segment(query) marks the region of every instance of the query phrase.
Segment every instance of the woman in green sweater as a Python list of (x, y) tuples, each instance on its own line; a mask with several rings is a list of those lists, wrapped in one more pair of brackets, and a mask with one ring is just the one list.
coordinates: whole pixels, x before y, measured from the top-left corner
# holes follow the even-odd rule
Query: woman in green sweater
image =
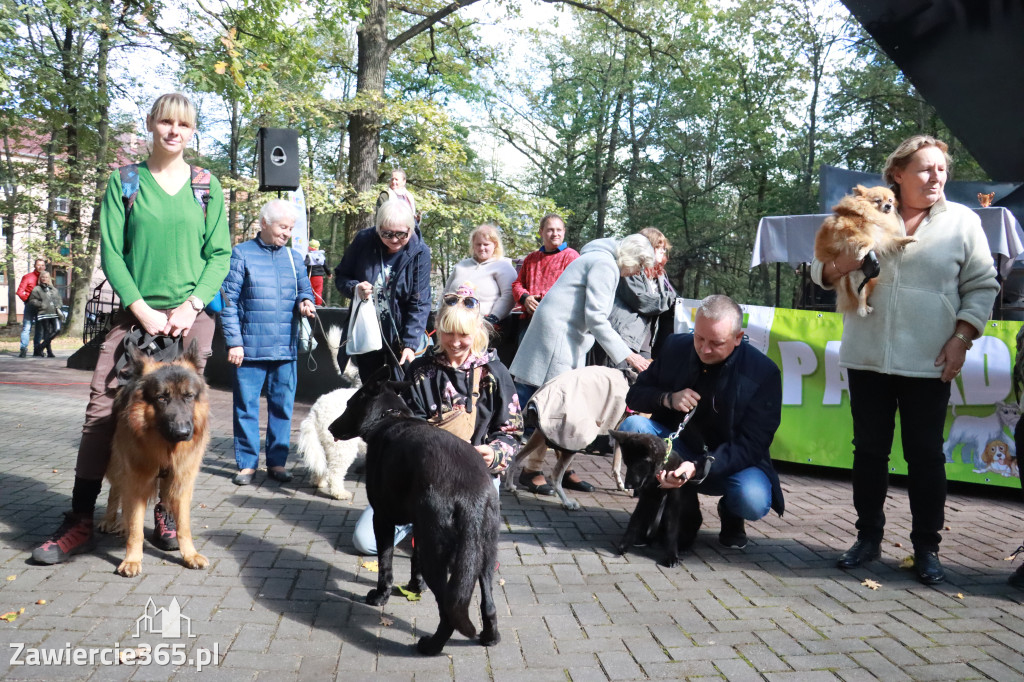
[[(135, 326), (149, 333), (183, 338), (185, 347), (197, 340), (203, 364), (209, 355), (216, 322), (203, 308), (213, 299), (228, 272), (231, 249), (222, 189), (217, 179), (209, 175), (209, 194), (204, 203), (193, 191), (193, 169), (182, 157), (196, 130), (196, 110), (186, 96), (174, 92), (157, 98), (146, 121), (152, 137), (152, 150), (146, 162), (111, 175), (101, 209), (101, 260), (107, 278), (123, 305), (103, 343), (93, 378), (76, 468), (71, 508), (57, 532), (33, 552), (34, 561), (52, 565), (94, 547), (93, 513), (109, 458), (115, 422), (111, 409), (118, 386), (115, 366), (123, 351), (123, 337)], [(175, 525), (159, 501), (155, 510), (155, 527), (151, 542), (165, 550), (177, 549)], [(125, 196), (135, 197), (127, 214)], [(122, 177), (131, 185), (122, 187)]]

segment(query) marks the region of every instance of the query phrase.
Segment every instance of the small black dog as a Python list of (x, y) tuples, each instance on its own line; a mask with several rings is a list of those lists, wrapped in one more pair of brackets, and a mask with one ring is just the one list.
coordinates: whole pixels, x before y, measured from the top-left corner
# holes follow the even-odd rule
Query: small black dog
[(634, 496), (639, 498), (624, 535), (616, 547), (619, 554), (624, 554), (638, 542), (645, 543), (659, 539), (663, 542), (664, 557), (661, 563), (670, 568), (678, 566), (679, 549), (686, 549), (691, 546), (702, 523), (696, 485), (706, 477), (714, 458), (706, 455), (696, 463), (697, 473), (687, 484), (675, 489), (661, 488), (656, 477), (661, 470), (673, 471), (681, 465), (682, 459), (675, 452), (667, 453), (667, 441), (652, 434), (626, 432), (613, 430), (608, 433), (619, 443), (626, 468), (625, 486), (634, 490)]
[(366, 443), (366, 492), (374, 513), (374, 533), (377, 545), (379, 575), (377, 587), (369, 592), (365, 600), (375, 607), (387, 603), (393, 584), (394, 526), (413, 523), (416, 540), (410, 589), (419, 591), (419, 572), (437, 599), (440, 621), (435, 634), (421, 638), (416, 647), (421, 654), (437, 655), (456, 629), (471, 639), (477, 632), (468, 614), (475, 583), (480, 584), (482, 623), (480, 643), (488, 647), (500, 641), (492, 589), (500, 519), (498, 495), (479, 453), (468, 442), (413, 416), (399, 394), (408, 384), (383, 380), (388, 376), (386, 368), (352, 396), (343, 414), (330, 425), (329, 432), (339, 441), (361, 436)]

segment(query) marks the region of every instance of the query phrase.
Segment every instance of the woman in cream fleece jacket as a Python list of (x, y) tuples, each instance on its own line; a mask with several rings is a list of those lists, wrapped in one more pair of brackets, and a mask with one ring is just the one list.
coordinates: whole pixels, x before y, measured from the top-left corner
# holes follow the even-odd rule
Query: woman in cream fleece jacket
[[(989, 317), (998, 287), (992, 256), (978, 217), (969, 208), (945, 200), (944, 191), (949, 163), (946, 144), (930, 136), (918, 135), (905, 140), (887, 159), (883, 175), (899, 199), (899, 217), (906, 234), (919, 238), (899, 253), (881, 258), (881, 272), (870, 301), (874, 311), (865, 317), (846, 314), (839, 360), (848, 377), (854, 433), (853, 493), (858, 539), (836, 562), (840, 568), (852, 568), (879, 557), (885, 521), (883, 507), (887, 492), (888, 460), (894, 435), (896, 410), (900, 413), (903, 453), (908, 465), (908, 493), (912, 516), (912, 539), (917, 577), (924, 584), (938, 584), (946, 578), (938, 558), (946, 494), (945, 459), (941, 448), (951, 382), (960, 372), (967, 352)], [(843, 256), (830, 263), (812, 262), (812, 279), (830, 289), (840, 277), (860, 267), (862, 262)]]

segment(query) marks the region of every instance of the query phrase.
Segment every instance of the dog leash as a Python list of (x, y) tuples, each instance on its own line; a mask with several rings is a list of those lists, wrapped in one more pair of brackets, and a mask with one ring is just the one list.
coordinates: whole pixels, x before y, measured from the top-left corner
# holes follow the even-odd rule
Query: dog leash
[[(328, 334), (316, 309), (314, 309), (314, 324), (319, 327), (320, 332), (324, 339), (324, 343), (331, 352), (331, 356), (338, 374), (342, 374), (342, 370), (337, 358), (340, 348), (344, 343), (336, 345), (332, 345)], [(318, 368), (318, 364), (313, 356), (312, 352), (308, 354), (307, 363), (307, 367), (311, 372), (316, 372)]]
[(860, 270), (864, 274), (864, 278), (858, 287), (857, 291), (858, 295), (863, 289), (868, 281), (876, 277), (880, 274), (880, 266), (878, 258), (874, 251), (869, 251), (865, 256)]
[[(695, 414), (697, 408), (695, 405), (685, 416), (674, 433), (665, 439), (666, 445), (666, 454), (662, 463), (662, 469), (666, 467), (671, 457), (673, 448), (673, 441), (681, 434)], [(707, 455), (704, 459), (703, 466), (703, 470), (699, 476), (695, 466), (695, 470), (694, 475), (684, 481), (684, 485), (688, 483), (700, 484), (705, 480), (710, 473), (715, 457), (711, 455)]]
[(673, 448), (673, 442), (681, 434), (695, 414), (697, 408), (695, 405), (683, 418), (680, 423), (675, 432), (669, 436), (665, 438), (666, 448), (666, 454), (661, 466), (663, 467), (667, 464), (671, 456)]

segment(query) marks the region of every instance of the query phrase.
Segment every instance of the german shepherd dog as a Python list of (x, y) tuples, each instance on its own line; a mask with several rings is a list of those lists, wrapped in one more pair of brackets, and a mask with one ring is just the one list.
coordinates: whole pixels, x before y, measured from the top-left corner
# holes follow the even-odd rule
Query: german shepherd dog
[[(177, 524), (177, 536), (184, 564), (193, 569), (208, 567), (208, 559), (197, 552), (193, 544), (190, 522), (190, 508), (195, 480), (210, 437), (208, 425), (209, 409), (206, 383), (197, 370), (199, 359), (198, 344), (194, 340), (187, 352), (173, 362), (156, 362), (131, 345), (126, 346), (128, 383), (121, 387), (115, 398), (114, 409), (117, 419), (110, 462), (106, 474), (110, 487), (106, 513), (98, 528), (106, 532), (127, 532), (126, 557), (116, 570), (124, 577), (134, 577), (141, 572), (144, 521), (147, 502), (156, 496), (158, 480), (161, 496)], [(120, 507), (123, 523), (118, 523), (117, 512)]]
[(331, 434), (341, 441), (361, 436), (366, 443), (366, 492), (374, 513), (374, 535), (378, 546), (378, 586), (367, 594), (366, 603), (377, 606), (387, 603), (393, 584), (394, 527), (412, 522), (416, 539), (412, 562), (411, 590), (420, 592), (419, 573), (437, 599), (440, 621), (435, 634), (421, 638), (416, 648), (424, 655), (438, 655), (455, 630), (472, 639), (477, 633), (468, 613), (475, 582), (480, 584), (482, 625), (479, 642), (486, 647), (500, 642), (492, 590), (499, 524), (499, 497), (479, 453), (465, 441), (414, 416), (399, 395), (409, 384), (385, 380), (387, 370), (383, 370), (351, 397), (344, 412), (330, 427)]
[(697, 484), (707, 476), (715, 457), (706, 456), (696, 463), (697, 473), (682, 487), (671, 489), (661, 488), (656, 477), (661, 470), (673, 471), (681, 465), (683, 459), (675, 452), (668, 453), (666, 440), (647, 433), (635, 433), (613, 430), (608, 433), (618, 442), (626, 469), (625, 485), (634, 490), (634, 496), (639, 498), (622, 538), (616, 547), (618, 554), (623, 555), (633, 546), (660, 539), (663, 545), (663, 565), (672, 568), (678, 565), (679, 550), (691, 547), (703, 521), (697, 496)]

